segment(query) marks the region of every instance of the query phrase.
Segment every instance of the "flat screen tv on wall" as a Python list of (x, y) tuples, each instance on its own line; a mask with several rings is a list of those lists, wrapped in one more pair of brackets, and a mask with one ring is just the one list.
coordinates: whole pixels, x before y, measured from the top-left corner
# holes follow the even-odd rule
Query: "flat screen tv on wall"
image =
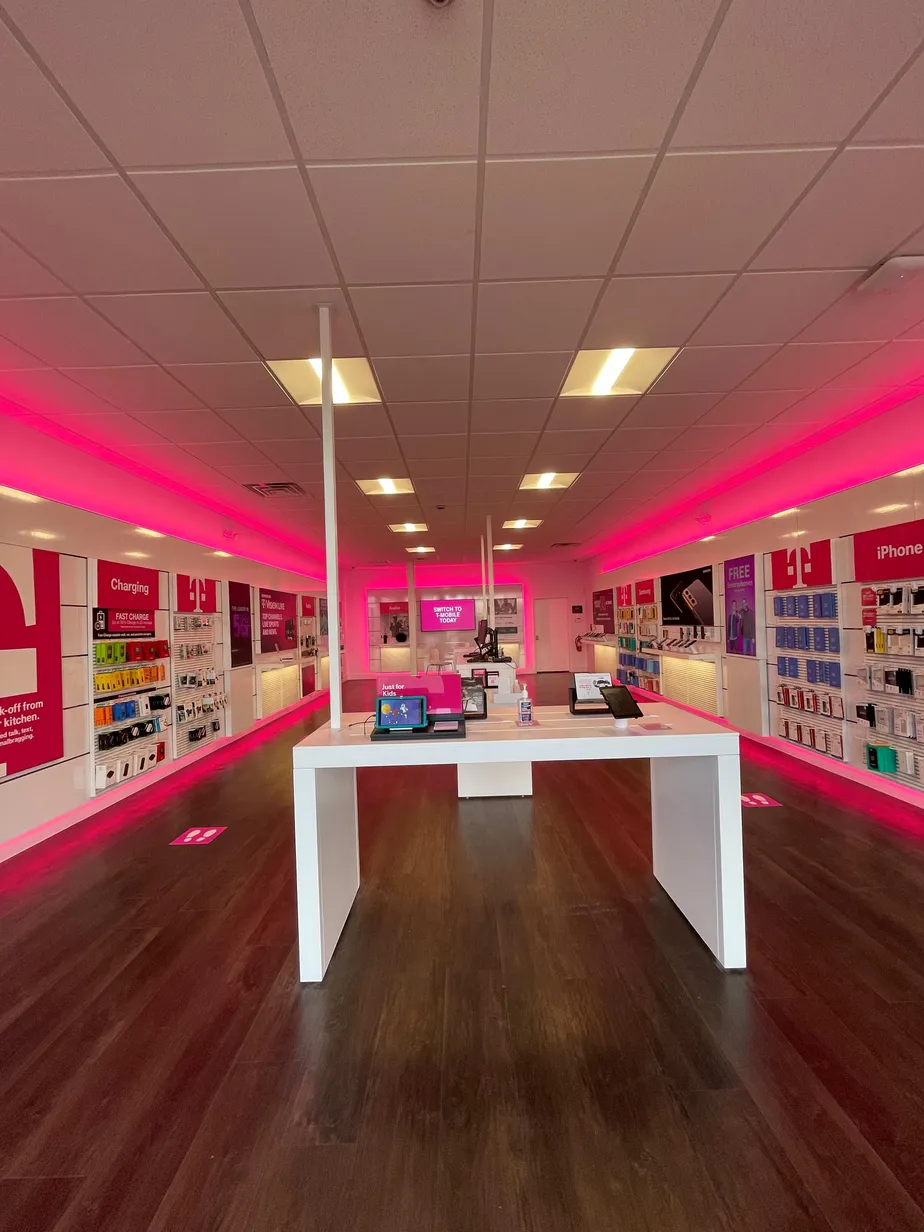
[(420, 628), (422, 632), (467, 631), (475, 631), (475, 599), (460, 599), (456, 600), (420, 600)]

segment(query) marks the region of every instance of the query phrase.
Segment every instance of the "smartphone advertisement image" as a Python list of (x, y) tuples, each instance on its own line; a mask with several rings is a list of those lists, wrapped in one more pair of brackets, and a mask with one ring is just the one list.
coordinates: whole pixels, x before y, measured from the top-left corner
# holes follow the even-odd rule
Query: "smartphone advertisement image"
[(713, 568), (709, 565), (664, 576), (660, 580), (662, 616), (662, 625), (696, 625), (709, 627), (714, 625)]

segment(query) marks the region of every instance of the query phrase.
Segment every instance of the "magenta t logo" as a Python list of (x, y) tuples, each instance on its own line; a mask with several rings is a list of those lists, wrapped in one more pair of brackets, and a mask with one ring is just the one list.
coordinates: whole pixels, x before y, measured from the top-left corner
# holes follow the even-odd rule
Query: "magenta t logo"
[(211, 827), (207, 828), (195, 827), (188, 830), (173, 840), (169, 845), (177, 845), (188, 846), (209, 844), (227, 828), (225, 827)]

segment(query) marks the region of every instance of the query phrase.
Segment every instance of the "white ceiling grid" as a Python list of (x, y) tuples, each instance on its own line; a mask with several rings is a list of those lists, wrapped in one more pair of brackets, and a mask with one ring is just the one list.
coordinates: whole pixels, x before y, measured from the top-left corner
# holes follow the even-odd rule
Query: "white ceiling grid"
[[(371, 360), (385, 405), (337, 411), (343, 545), (352, 560), (406, 560), (405, 543), (386, 523), (425, 520), (441, 559), (473, 559), (483, 518), (542, 517), (542, 527), (525, 533), (526, 554), (591, 553), (607, 532), (648, 516), (904, 386), (924, 389), (924, 287), (914, 285), (885, 299), (854, 294), (863, 273), (893, 253), (924, 250), (924, 9), (918, 0), (776, 0), (633, 0), (609, 7), (590, 0), (459, 0), (441, 12), (418, 0), (307, 5), (300, 0), (159, 0), (72, 0), (66, 5), (0, 0), (0, 396), (61, 428), (317, 542), (322, 494), (317, 412), (294, 407), (261, 362), (318, 353), (317, 303), (333, 304), (335, 354)], [(644, 398), (558, 399), (576, 348), (681, 347), (674, 361)], [(350, 480), (383, 474), (412, 477), (417, 496), (378, 500), (361, 495)], [(584, 472), (569, 491), (517, 493), (521, 475), (546, 470)], [(306, 498), (260, 503), (240, 485), (275, 480), (301, 483)]]

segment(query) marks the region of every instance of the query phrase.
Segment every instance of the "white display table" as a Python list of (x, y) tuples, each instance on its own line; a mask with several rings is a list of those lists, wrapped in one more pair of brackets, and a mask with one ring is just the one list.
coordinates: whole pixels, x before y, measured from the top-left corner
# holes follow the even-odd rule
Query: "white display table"
[[(390, 744), (369, 739), (363, 714), (344, 714), (342, 729), (334, 733), (327, 724), (294, 747), (295, 836), (300, 978), (305, 983), (323, 979), (360, 884), (356, 774), (357, 767), (454, 765), (472, 775), (482, 775), (488, 787), (499, 774), (502, 788), (486, 794), (529, 794), (505, 790), (508, 772), (530, 771), (532, 762), (650, 758), (651, 762), (652, 840), (654, 876), (725, 969), (746, 967), (739, 745), (738, 733), (666, 704), (642, 705), (645, 718), (619, 731), (608, 717), (573, 717), (565, 707), (535, 708), (536, 728), (517, 729), (514, 715), (469, 722), (466, 739), (405, 741)], [(645, 730), (639, 725), (658, 716), (670, 730)]]

